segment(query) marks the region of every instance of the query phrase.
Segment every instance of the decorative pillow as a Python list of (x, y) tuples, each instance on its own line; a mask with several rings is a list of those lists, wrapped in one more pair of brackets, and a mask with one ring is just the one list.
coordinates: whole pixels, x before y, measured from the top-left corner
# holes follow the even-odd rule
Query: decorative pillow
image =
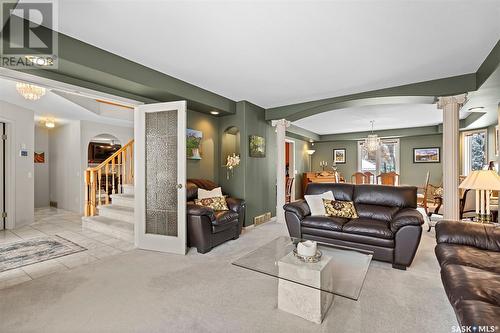
[(229, 210), (225, 199), (222, 195), (218, 197), (207, 198), (201, 199), (196, 199), (194, 200), (196, 205), (199, 205), (211, 208), (214, 210), (218, 211)]
[(199, 188), (198, 191), (198, 199), (204, 199), (208, 198), (221, 197), (223, 196), (222, 192), (221, 187), (217, 187), (209, 191), (210, 190), (207, 190)]
[(325, 207), (323, 203), (323, 199), (335, 200), (332, 190), (321, 194), (315, 195), (305, 195), (304, 197), (309, 207), (311, 212), (311, 216), (325, 216), (326, 214)]
[(353, 219), (359, 217), (356, 210), (353, 201), (337, 201), (333, 200), (323, 199), (324, 206), (326, 211), (326, 215), (334, 217), (350, 218)]

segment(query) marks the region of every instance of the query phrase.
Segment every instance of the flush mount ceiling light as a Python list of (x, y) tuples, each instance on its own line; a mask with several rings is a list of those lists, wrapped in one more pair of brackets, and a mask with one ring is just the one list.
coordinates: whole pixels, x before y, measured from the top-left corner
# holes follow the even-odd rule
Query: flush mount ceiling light
[(380, 139), (373, 131), (374, 123), (373, 119), (371, 122), (370, 120), (371, 126), (371, 134), (369, 134), (365, 140), (364, 145), (368, 151), (373, 151), (377, 150), (380, 144)]
[(45, 95), (46, 91), (46, 89), (42, 87), (37, 86), (25, 83), (18, 82), (17, 84), (16, 82), (16, 89), (20, 95), (22, 95), (25, 99), (33, 101), (39, 100), (41, 97)]
[(55, 126), (55, 120), (53, 119), (46, 119), (45, 122), (45, 126), (48, 128), (54, 128)]
[(209, 112), (213, 115), (219, 115), (219, 112), (217, 111), (211, 111)]
[(484, 109), (485, 108), (481, 106), (479, 107), (472, 107), (467, 110), (470, 112), (476, 112), (480, 111)]

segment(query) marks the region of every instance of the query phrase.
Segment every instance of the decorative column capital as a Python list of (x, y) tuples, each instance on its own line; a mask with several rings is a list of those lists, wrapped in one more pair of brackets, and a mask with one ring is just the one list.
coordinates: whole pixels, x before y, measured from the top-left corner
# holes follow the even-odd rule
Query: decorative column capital
[(452, 104), (456, 104), (460, 107), (464, 105), (467, 100), (467, 95), (466, 93), (464, 94), (456, 95), (452, 96), (438, 97), (438, 101), (437, 103), (438, 109), (443, 109), (448, 105)]
[(287, 119), (280, 119), (278, 120), (272, 120), (271, 123), (273, 127), (282, 127), (286, 128), (290, 127), (291, 123), (292, 122), (285, 120)]

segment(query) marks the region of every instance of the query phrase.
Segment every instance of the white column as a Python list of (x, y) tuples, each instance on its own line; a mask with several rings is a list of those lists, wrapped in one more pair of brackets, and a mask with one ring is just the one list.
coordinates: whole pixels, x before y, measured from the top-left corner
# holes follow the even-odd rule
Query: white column
[(466, 94), (453, 96), (440, 97), (438, 101), (438, 108), (443, 110), (443, 150), (442, 154), (443, 180), (443, 186), (444, 190), (443, 199), (444, 219), (459, 220), (459, 191), (458, 187), (459, 175), (459, 111), (466, 99)]
[(271, 125), (276, 127), (277, 138), (276, 142), (277, 146), (277, 168), (276, 172), (277, 178), (277, 184), (276, 203), (277, 201), (276, 213), (277, 221), (281, 223), (285, 222), (284, 216), (284, 212), (283, 207), (285, 203), (285, 180), (286, 176), (285, 145), (286, 128), (290, 126), (290, 122), (284, 119), (278, 120), (273, 120)]

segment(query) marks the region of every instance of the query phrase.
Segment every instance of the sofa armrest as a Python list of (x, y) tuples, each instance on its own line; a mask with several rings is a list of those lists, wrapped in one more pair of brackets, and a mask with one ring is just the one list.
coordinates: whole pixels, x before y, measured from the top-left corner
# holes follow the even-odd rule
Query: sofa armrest
[(204, 206), (198, 205), (192, 203), (188, 203), (186, 209), (186, 211), (187, 215), (200, 216), (206, 216), (208, 217), (210, 221), (215, 221), (215, 215), (213, 209)]
[(245, 206), (246, 204), (244, 200), (230, 197), (228, 197), (226, 198), (226, 202), (227, 204), (229, 209), (234, 212), (239, 213), (241, 208)]
[(310, 210), (308, 205), (306, 201), (304, 200), (299, 200), (291, 203), (285, 204), (283, 208), (284, 208), (285, 212), (289, 212), (293, 213), (301, 220), (305, 217), (309, 215), (310, 215)]
[(500, 227), (490, 224), (484, 224), (469, 222), (464, 222), (448, 220), (442, 220), (435, 225), (437, 243), (445, 243), (470, 246), (486, 250), (500, 252)]
[(424, 222), (423, 216), (417, 209), (411, 208), (405, 208), (398, 211), (392, 219), (390, 224), (391, 232), (397, 232), (401, 228), (408, 225), (421, 226)]

